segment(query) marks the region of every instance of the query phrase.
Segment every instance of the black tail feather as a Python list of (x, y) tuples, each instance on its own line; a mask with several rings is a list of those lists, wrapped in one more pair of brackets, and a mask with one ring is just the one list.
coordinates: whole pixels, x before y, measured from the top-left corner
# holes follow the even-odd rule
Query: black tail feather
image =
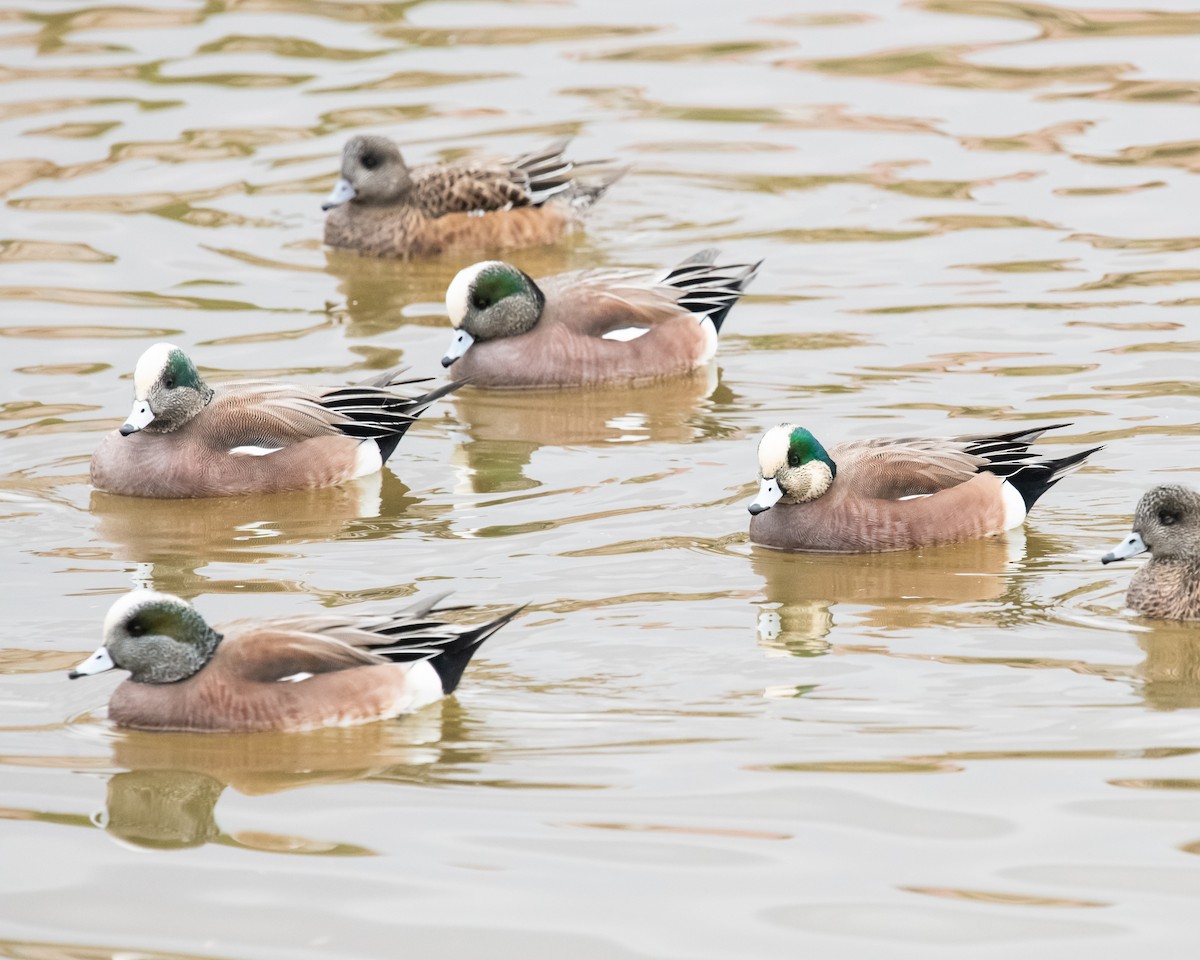
[(706, 248), (688, 258), (666, 273), (659, 282), (683, 291), (678, 300), (679, 305), (702, 318), (710, 319), (718, 334), (724, 321), (749, 284), (755, 277), (762, 262), (719, 265), (715, 263), (718, 252), (715, 248)]
[(526, 607), (522, 606), (514, 609), (490, 622), (463, 634), (452, 643), (443, 648), (442, 652), (432, 657), (430, 662), (438, 674), (442, 684), (443, 691), (447, 696), (456, 689), (467, 665), (479, 647)]
[(418, 417), (435, 401), (464, 385), (465, 381), (445, 383), (419, 396), (412, 396), (396, 391), (396, 387), (428, 383), (430, 378), (399, 380), (400, 370), (385, 372), (359, 384), (328, 391), (320, 399), (323, 406), (346, 419), (336, 427), (343, 433), (354, 438), (376, 440), (383, 463), (389, 459), (399, 442)]
[(1082, 465), (1090, 455), (1104, 448), (1102, 444), (1058, 459), (1041, 461), (1013, 466), (1005, 464), (999, 469), (983, 468), (1005, 478), (1021, 495), (1027, 511), (1031, 509), (1040, 497), (1064, 477)]
[(361, 645), (373, 653), (397, 663), (410, 663), (423, 660), (428, 661), (438, 674), (445, 694), (449, 694), (457, 687), (467, 665), (480, 645), (526, 608), (524, 604), (488, 622), (474, 627), (457, 626), (438, 619), (442, 613), (470, 609), (463, 606), (438, 607), (449, 594), (443, 593), (418, 603), (396, 614), (360, 624), (360, 628), (378, 636), (378, 641)]

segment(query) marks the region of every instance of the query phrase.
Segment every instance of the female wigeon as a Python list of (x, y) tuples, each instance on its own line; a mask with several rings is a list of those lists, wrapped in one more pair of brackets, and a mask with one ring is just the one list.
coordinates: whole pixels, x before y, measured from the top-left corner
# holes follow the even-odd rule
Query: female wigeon
[(1137, 506), (1130, 535), (1101, 559), (1105, 564), (1149, 552), (1152, 558), (1136, 572), (1131, 581), (1126, 597), (1127, 606), (1150, 618), (1178, 620), (1200, 620), (1200, 494), (1181, 484), (1158, 485), (1143, 495)]
[(563, 156), (567, 140), (512, 159), (474, 158), (408, 168), (396, 144), (380, 135), (353, 136), (344, 147), (340, 178), (326, 201), (325, 243), (370, 256), (398, 258), (434, 256), (449, 250), (518, 248), (557, 242), (575, 226), (582, 211), (592, 205), (625, 170), (586, 180), (579, 178), (575, 164)]
[(229, 623), (216, 630), (187, 602), (172, 595), (139, 589), (119, 599), (106, 615), (102, 646), (68, 675), (73, 679), (117, 668), (131, 673), (114, 691), (109, 702), (109, 718), (119, 726), (151, 730), (234, 732), (297, 731), (364, 723), (413, 712), (453, 692), (477, 647), (520, 611), (515, 610), (478, 627), (461, 627), (433, 619), (439, 596), (393, 615), (362, 618), (337, 614), (300, 615)]
[(1095, 447), (1058, 459), (1038, 460), (1028, 448), (1045, 431), (1070, 425), (1059, 424), (982, 437), (872, 439), (844, 442), (828, 450), (806, 429), (786, 422), (769, 430), (759, 443), (760, 490), (750, 507), (750, 540), (765, 546), (794, 550), (863, 553), (911, 549), (994, 535), (1021, 525), (1028, 511), (1043, 493), (1101, 448)]
[(596, 269), (568, 272), (535, 281), (516, 267), (501, 261), (484, 261), (461, 270), (447, 289), (446, 304), (455, 333), (443, 362), (455, 380), (470, 379), (472, 385), (497, 388), (551, 388), (623, 384), (685, 374), (707, 363), (716, 353), (719, 329), (762, 263), (716, 264), (717, 250), (707, 248), (662, 274), (639, 270)]
[(186, 354), (173, 344), (161, 343), (151, 347), (140, 357), (134, 373), (135, 402), (126, 423), (105, 437), (91, 458), (91, 483), (99, 490), (122, 495), (162, 498), (194, 498), (277, 492), (333, 485), (380, 470), (412, 423), (433, 401), (450, 391), (444, 386), (413, 397), (395, 388), (425, 381), (399, 379), (397, 369), (358, 384), (334, 388), (312, 388), (270, 381), (250, 381), (226, 384), (216, 391), (205, 383)]

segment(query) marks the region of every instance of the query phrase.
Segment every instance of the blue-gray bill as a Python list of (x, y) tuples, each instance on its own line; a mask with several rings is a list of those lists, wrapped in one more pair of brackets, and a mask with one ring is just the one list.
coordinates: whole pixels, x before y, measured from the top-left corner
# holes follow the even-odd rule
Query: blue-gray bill
[(105, 646), (101, 646), (89, 657), (68, 673), (68, 679), (76, 679), (80, 677), (105, 672), (115, 668), (115, 664)]
[(147, 400), (136, 400), (129, 416), (119, 429), (121, 436), (128, 436), (139, 431), (151, 423), (155, 418)]
[(767, 510), (782, 498), (783, 492), (775, 478), (761, 478), (757, 498), (747, 507), (751, 515), (757, 515)]
[(1144, 552), (1148, 549), (1139, 533), (1133, 532), (1112, 550), (1104, 555), (1101, 559), (1102, 565), (1133, 557)]
[(355, 198), (357, 194), (353, 186), (344, 178), (339, 178), (331, 192), (322, 204), (322, 210), (326, 211), (343, 204)]
[(452, 338), (450, 346), (441, 361), (442, 366), (447, 368), (464, 355), (474, 342), (474, 336), (461, 329), (455, 332)]

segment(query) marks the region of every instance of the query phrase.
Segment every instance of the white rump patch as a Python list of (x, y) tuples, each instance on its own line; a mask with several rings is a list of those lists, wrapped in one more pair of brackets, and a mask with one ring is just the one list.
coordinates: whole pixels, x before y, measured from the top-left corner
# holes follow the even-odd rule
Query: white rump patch
[(251, 445), (245, 445), (232, 448), (227, 452), (234, 456), (264, 456), (280, 451), (284, 447), (270, 447)]
[(427, 659), (416, 662), (410, 667), (406, 676), (405, 690), (407, 705), (404, 712), (411, 712), (442, 699), (444, 695), (441, 678)]
[(378, 443), (373, 440), (365, 440), (360, 443), (356, 453), (355, 467), (352, 479), (370, 475), (382, 469), (383, 463)]
[(1008, 480), (1004, 480), (1001, 487), (1004, 506), (1004, 529), (1008, 530), (1021, 526), (1026, 518), (1027, 512), (1024, 500), (1020, 493)]
[(602, 335), (602, 339), (624, 342), (632, 341), (644, 335), (650, 331), (650, 328), (644, 327), (628, 327), (612, 330)]
[(718, 348), (718, 332), (710, 317), (706, 316), (700, 321), (700, 326), (705, 336), (705, 348), (696, 365), (708, 363), (716, 355)]
[(277, 682), (301, 682), (311, 678), (315, 675), (310, 672), (305, 672), (301, 671), (294, 674), (278, 678)]
[(134, 374), (135, 396), (136, 400), (146, 400), (149, 391), (159, 379), (167, 365), (168, 359), (172, 351), (179, 349), (174, 345), (163, 341), (150, 347), (142, 354), (137, 363)]

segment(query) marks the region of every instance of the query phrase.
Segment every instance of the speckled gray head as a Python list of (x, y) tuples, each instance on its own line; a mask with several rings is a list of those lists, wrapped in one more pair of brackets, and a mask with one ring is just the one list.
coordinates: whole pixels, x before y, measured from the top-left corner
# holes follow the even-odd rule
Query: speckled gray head
[(759, 496), (747, 507), (752, 516), (764, 512), (785, 497), (797, 502), (813, 501), (823, 495), (831, 485), (838, 469), (825, 449), (808, 430), (791, 423), (783, 423), (769, 430), (760, 441), (758, 452), (760, 476)]
[(1154, 487), (1142, 496), (1136, 508), (1131, 534), (1101, 559), (1104, 564), (1135, 556), (1148, 550), (1155, 560), (1200, 559), (1200, 493), (1180, 484), (1165, 484)]
[(447, 288), (446, 307), (455, 333), (441, 365), (448, 367), (465, 354), (474, 342), (516, 336), (529, 332), (537, 324), (545, 305), (545, 296), (534, 280), (516, 267), (501, 261), (484, 261), (465, 268), (458, 273)]
[(177, 429), (202, 410), (212, 398), (213, 392), (200, 377), (193, 363), (179, 347), (168, 343), (158, 343), (147, 349), (139, 359), (134, 372), (135, 400), (131, 413), (119, 431), (124, 437), (142, 430), (155, 433), (167, 433)]
[(102, 645), (90, 657), (68, 674), (71, 679), (115, 669), (129, 670), (133, 681), (147, 683), (172, 683), (188, 678), (208, 663), (222, 638), (191, 605), (178, 597), (149, 590), (137, 590), (122, 597), (111, 607), (105, 619)]
[(412, 185), (410, 174), (398, 147), (386, 137), (375, 135), (359, 135), (351, 138), (344, 146), (340, 177), (330, 194), (321, 206), (324, 211), (349, 202), (365, 205), (384, 205), (400, 201)]

